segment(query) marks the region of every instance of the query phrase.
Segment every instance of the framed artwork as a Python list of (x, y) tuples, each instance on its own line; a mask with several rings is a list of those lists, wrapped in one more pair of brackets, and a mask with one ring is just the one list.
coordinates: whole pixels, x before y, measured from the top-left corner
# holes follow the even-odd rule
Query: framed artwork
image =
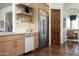
[(63, 21), (63, 28), (66, 28), (66, 18), (64, 18)]

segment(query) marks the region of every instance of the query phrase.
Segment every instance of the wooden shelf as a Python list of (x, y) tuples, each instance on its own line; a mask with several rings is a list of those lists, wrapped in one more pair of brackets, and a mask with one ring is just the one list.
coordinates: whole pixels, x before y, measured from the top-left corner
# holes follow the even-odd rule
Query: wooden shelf
[(32, 7), (27, 5), (23, 3), (18, 3), (20, 4), (16, 4), (16, 6), (28, 7), (32, 9), (34, 9)]
[(28, 16), (32, 16), (34, 15), (30, 13), (20, 12), (21, 13), (16, 13), (16, 15), (24, 15)]
[[(34, 8), (33, 8), (25, 4), (25, 3), (19, 3), (19, 4), (16, 4), (16, 8), (18, 9), (16, 11), (17, 20), (21, 20), (21, 22), (31, 22), (33, 16), (34, 16)], [(24, 21), (24, 20), (22, 21), (22, 19), (19, 19), (21, 14), (21, 17), (23, 17), (26, 18), (26, 21)], [(26, 16), (29, 16), (26, 18)], [(29, 19), (27, 20), (27, 19)], [(28, 20), (30, 20), (28, 21)]]

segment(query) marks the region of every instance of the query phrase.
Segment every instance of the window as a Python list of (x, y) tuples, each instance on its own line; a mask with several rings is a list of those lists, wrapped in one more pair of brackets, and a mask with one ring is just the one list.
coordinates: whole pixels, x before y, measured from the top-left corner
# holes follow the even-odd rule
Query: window
[(69, 17), (66, 21), (66, 28), (69, 29), (78, 29), (78, 24), (79, 24), (78, 20), (79, 18), (76, 18), (76, 20), (72, 20), (72, 22)]
[(79, 21), (78, 23), (78, 17), (77, 19), (72, 21), (72, 29), (78, 29), (78, 25)]

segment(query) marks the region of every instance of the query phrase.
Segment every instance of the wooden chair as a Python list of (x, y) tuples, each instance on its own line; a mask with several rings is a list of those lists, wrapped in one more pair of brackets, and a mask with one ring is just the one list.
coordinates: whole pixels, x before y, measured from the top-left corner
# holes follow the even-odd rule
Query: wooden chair
[(77, 33), (74, 32), (74, 30), (67, 30), (67, 37), (68, 41), (78, 41), (77, 37)]

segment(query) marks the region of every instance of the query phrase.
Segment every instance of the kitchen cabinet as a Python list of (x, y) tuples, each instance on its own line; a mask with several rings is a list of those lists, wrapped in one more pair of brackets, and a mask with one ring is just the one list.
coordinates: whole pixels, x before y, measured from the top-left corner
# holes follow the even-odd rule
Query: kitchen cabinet
[(2, 46), (3, 46), (1, 42), (0, 44), (0, 57), (2, 54)]
[(34, 40), (34, 49), (40, 48), (39, 47), (39, 34), (37, 33), (35, 33)]
[(24, 53), (24, 40), (25, 36), (23, 35), (11, 35), (9, 36), (2, 36), (0, 39), (0, 55), (5, 56), (11, 56), (20, 55)]
[(24, 40), (22, 39), (18, 39), (20, 40), (15, 40), (15, 45), (14, 43), (15, 51), (16, 55), (20, 55), (24, 53)]
[(2, 55), (6, 56), (11, 55), (9, 56), (15, 55), (14, 48), (14, 42), (12, 41), (6, 41), (8, 42), (3, 42), (2, 51)]

